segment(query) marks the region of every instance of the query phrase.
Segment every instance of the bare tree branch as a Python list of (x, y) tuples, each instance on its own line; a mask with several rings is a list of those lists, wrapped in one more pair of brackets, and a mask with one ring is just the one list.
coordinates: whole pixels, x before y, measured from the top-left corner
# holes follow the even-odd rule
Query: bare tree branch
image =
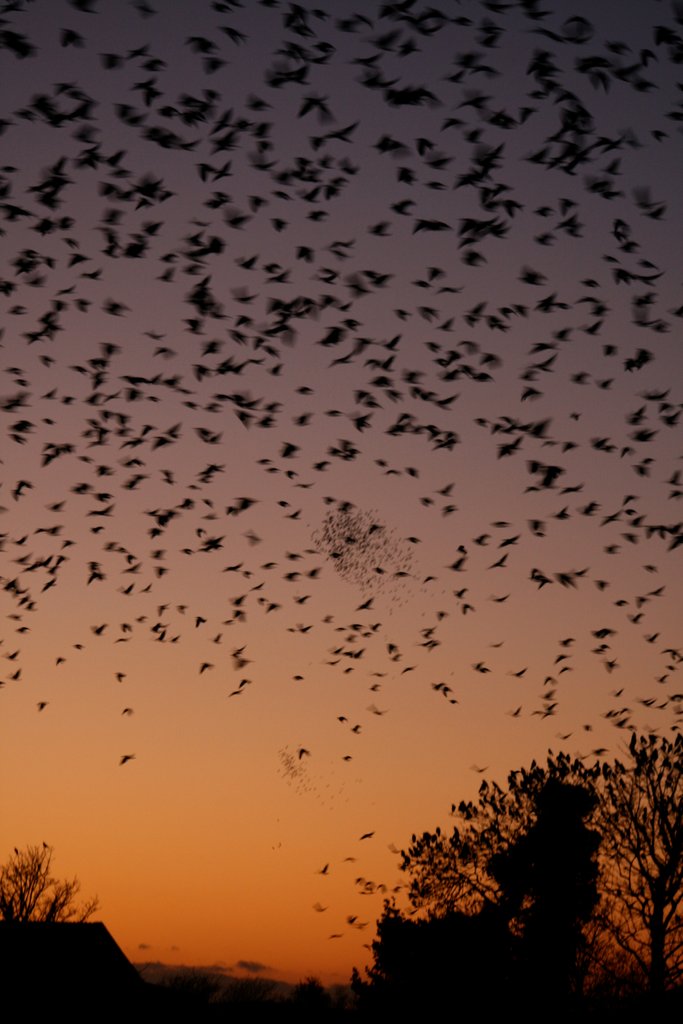
[(80, 904), (76, 901), (80, 890), (80, 883), (76, 877), (71, 881), (54, 879), (50, 873), (53, 848), (43, 843), (42, 847), (29, 846), (22, 850), (15, 848), (8, 861), (0, 869), (0, 920), (17, 922), (40, 921), (61, 922), (65, 921), (82, 922), (89, 920), (99, 907), (97, 897)]

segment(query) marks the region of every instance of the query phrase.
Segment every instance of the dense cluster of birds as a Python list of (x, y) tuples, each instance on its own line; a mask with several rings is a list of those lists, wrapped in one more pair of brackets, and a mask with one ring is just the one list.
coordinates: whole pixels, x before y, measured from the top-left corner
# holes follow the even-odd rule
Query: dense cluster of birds
[[(461, 717), (483, 676), (496, 677), (516, 695), (486, 714), (540, 725), (563, 713), (567, 673), (589, 677), (590, 709), (569, 711), (557, 736), (599, 756), (609, 730), (678, 728), (682, 708), (680, 614), (681, 497), (681, 265), (675, 251), (680, 203), (683, 11), (675, 1), (635, 5), (634, 18), (539, 0), (350, 3), (226, 0), (173, 6), (145, 0), (111, 6), (94, 0), (6, 0), (0, 13), (0, 41), (9, 81), (3, 97), (0, 208), (2, 235), (2, 589), (5, 620), (2, 687), (20, 687), (45, 716), (60, 699), (64, 673), (81, 651), (101, 645), (103, 666), (128, 643), (171, 645), (192, 651), (198, 675), (228, 671), (226, 713), (243, 715), (267, 648), (280, 650), (292, 685), (309, 684), (316, 673), (356, 683), (341, 707), (319, 709), (343, 730), (338, 761), (355, 762), (368, 734), (376, 744), (403, 675), (416, 678), (414, 714), (434, 703)], [(303, 794), (324, 789), (305, 767), (318, 756), (316, 722), (311, 716), (279, 754), (281, 776)], [(54, 675), (32, 671), (50, 616), (61, 622), (68, 604), (81, 624), (59, 626), (61, 648), (48, 652)], [(123, 661), (112, 674), (134, 704), (133, 663)], [(123, 738), (119, 764), (134, 772), (146, 759)], [(542, 618), (551, 607), (561, 611), (562, 631)], [(121, 729), (136, 710), (125, 704)]]
[[(379, 591), (386, 581), (390, 582), (392, 591), (400, 590), (398, 580), (410, 577), (413, 566), (409, 541), (397, 535), (396, 531), (389, 529), (371, 512), (360, 509), (347, 502), (339, 502), (334, 510), (326, 514), (321, 525), (314, 533), (312, 538), (317, 550), (326, 555), (337, 573), (345, 580), (358, 587), (363, 592), (370, 590)], [(372, 606), (370, 597), (359, 610), (367, 610)]]

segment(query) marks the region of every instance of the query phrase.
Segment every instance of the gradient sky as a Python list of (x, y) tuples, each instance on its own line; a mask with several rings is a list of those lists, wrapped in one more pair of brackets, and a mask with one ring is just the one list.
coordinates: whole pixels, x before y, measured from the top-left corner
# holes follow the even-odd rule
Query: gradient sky
[(355, 3), (321, 0), (314, 9), (283, 2), (34, 2), (7, 5), (3, 21), (2, 490), (1, 854), (43, 840), (56, 847), (55, 871), (100, 896), (100, 916), (131, 960), (221, 966), (230, 974), (343, 982), (364, 962), (383, 899), (402, 883), (397, 854), (415, 832), (447, 824), (450, 805), (552, 749), (586, 756), (622, 756), (632, 729), (670, 734), (681, 709), (681, 189), (681, 13), (671, 3)]

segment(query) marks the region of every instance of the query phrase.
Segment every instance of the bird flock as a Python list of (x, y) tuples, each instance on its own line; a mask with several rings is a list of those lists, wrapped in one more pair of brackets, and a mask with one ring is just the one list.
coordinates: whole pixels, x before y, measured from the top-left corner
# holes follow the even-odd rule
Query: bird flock
[[(256, 731), (264, 714), (283, 717), (272, 751), (272, 774), (316, 807), (361, 799), (362, 778), (385, 759), (430, 781), (430, 737), (445, 729), (477, 781), (500, 750), (570, 748), (587, 758), (618, 750), (633, 729), (666, 733), (681, 726), (681, 638), (683, 297), (680, 241), (683, 104), (683, 7), (673, 0), (607, 5), (511, 0), (292, 3), (287, 0), (204, 0), (198, 3), (6, 0), (0, 16), (3, 65), (1, 200), (2, 615), (0, 695), (33, 745), (56, 715), (83, 658), (115, 731), (100, 753), (113, 772), (143, 772), (158, 748), (144, 746), (159, 679), (175, 671), (173, 699)], [(386, 886), (357, 877), (360, 892), (385, 894)], [(361, 931), (368, 922), (348, 914), (346, 924)], [(328, 909), (318, 877), (317, 913)], [(414, 752), (400, 745), (410, 723)], [(354, 839), (373, 840), (363, 820)]]

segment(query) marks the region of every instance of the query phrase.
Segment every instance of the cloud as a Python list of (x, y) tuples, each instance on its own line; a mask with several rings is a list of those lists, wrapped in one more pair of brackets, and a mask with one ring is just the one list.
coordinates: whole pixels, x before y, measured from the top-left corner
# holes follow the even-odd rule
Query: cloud
[(232, 968), (220, 963), (209, 965), (198, 965), (190, 966), (182, 964), (168, 964), (161, 961), (146, 961), (133, 964), (140, 974), (148, 981), (154, 984), (165, 984), (180, 977), (204, 977), (212, 979), (222, 979), (226, 982), (236, 980)]
[(271, 970), (271, 968), (264, 964), (257, 961), (247, 960), (238, 960), (235, 966), (252, 974), (259, 974)]

